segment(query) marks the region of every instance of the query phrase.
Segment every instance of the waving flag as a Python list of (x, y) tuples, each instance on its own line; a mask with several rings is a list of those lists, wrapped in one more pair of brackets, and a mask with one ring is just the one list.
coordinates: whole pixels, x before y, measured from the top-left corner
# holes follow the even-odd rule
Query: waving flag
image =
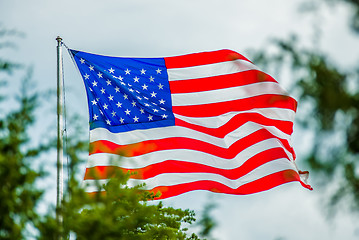
[[(236, 52), (225, 50), (197, 53), (180, 56), (160, 58), (129, 58), (102, 56), (74, 50), (69, 50), (83, 78), (88, 98), (90, 129), (90, 154), (84, 179), (87, 192), (98, 192), (97, 182), (106, 183), (115, 169), (133, 172), (127, 185), (132, 186), (145, 183), (145, 190), (162, 193), (158, 199), (166, 198), (195, 190), (200, 190), (239, 195), (260, 192), (288, 182), (298, 181), (305, 187), (311, 189), (301, 178), (295, 164), (295, 154), (291, 144), (291, 137), (297, 102), (285, 92), (273, 78), (260, 70), (246, 58)], [(113, 160), (121, 155), (120, 161)]]

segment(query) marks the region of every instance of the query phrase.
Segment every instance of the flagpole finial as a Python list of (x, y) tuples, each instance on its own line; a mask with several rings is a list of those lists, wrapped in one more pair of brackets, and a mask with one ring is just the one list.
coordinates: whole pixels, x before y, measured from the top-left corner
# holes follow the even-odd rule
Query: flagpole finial
[(57, 36), (56, 40), (59, 42), (57, 43), (61, 43), (62, 42), (62, 38), (59, 36)]

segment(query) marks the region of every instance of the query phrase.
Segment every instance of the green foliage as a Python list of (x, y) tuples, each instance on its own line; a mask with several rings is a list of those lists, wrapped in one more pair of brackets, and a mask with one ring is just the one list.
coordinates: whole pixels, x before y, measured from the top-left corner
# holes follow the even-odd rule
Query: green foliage
[(216, 208), (216, 204), (211, 201), (212, 202), (208, 202), (204, 207), (201, 218), (200, 219), (197, 224), (201, 227), (201, 229), (199, 233), (200, 236), (207, 239), (213, 239), (211, 236), (212, 232), (217, 225), (217, 223), (213, 217), (211, 215), (211, 211)]
[(43, 192), (35, 188), (35, 180), (44, 173), (32, 170), (29, 166), (33, 158), (39, 156), (41, 152), (46, 148), (40, 147), (32, 149), (27, 147), (30, 140), (28, 135), (27, 130), (34, 121), (34, 117), (33, 113), (37, 102), (37, 95), (28, 93), (27, 90), (29, 80), (28, 78), (23, 81), (23, 87), (21, 94), (17, 100), (19, 107), (11, 111), (5, 116), (0, 118), (0, 177), (1, 181), (0, 200), (0, 239), (23, 239), (25, 227), (37, 218), (37, 214), (34, 210)]
[[(67, 137), (66, 152), (69, 160), (69, 164), (68, 168), (70, 172), (67, 190), (60, 211), (63, 221), (63, 226), (56, 221), (55, 211), (51, 211), (45, 216), (37, 220), (35, 224), (40, 233), (37, 239), (56, 239), (60, 235), (67, 237), (71, 235), (76, 236), (76, 239), (200, 239), (194, 234), (187, 233), (186, 225), (191, 225), (195, 220), (195, 213), (190, 210), (175, 209), (171, 207), (164, 207), (162, 203), (152, 202), (154, 195), (146, 191), (142, 191), (142, 186), (138, 186), (130, 188), (125, 185), (131, 175), (118, 171), (113, 172), (111, 180), (104, 186), (106, 194), (101, 193), (90, 195), (84, 192), (77, 174), (82, 166), (84, 161), (81, 157), (84, 152), (88, 153), (88, 141), (83, 141), (80, 136), (86, 136), (79, 133), (76, 129), (75, 133)], [(77, 119), (73, 119), (72, 127), (76, 128)], [(98, 182), (98, 189), (103, 188)], [(83, 155), (87, 159), (87, 154)]]
[(314, 138), (313, 147), (307, 159), (307, 162), (313, 171), (327, 177), (324, 182), (326, 182), (335, 176), (339, 186), (336, 192), (329, 201), (331, 205), (336, 205), (340, 200), (348, 198), (351, 205), (355, 210), (359, 210), (359, 175), (357, 170), (359, 166), (358, 160), (359, 156), (359, 76), (356, 69), (343, 70), (323, 53), (315, 49), (310, 49), (300, 48), (297, 37), (292, 37), (288, 40), (276, 40), (272, 42), (277, 49), (277, 53), (271, 54), (264, 52), (257, 54), (256, 59), (259, 62), (264, 63), (263, 66), (278, 69), (291, 68), (290, 76), (295, 84), (291, 90), (297, 93), (300, 97), (299, 102), (304, 105), (307, 111), (296, 117), (305, 129), (315, 133)]
[[(27, 130), (34, 121), (34, 117), (33, 113), (37, 103), (38, 95), (29, 93), (27, 90), (30, 80), (30, 74), (27, 75), (23, 82), (20, 95), (16, 99), (19, 106), (10, 109), (4, 101), (8, 100), (9, 96), (0, 96), (1, 101), (0, 105), (2, 109), (6, 106), (7, 114), (2, 110), (0, 114), (0, 177), (1, 181), (0, 196), (0, 239), (23, 239), (25, 235), (28, 235), (25, 230), (28, 225), (38, 216), (34, 209), (43, 192), (35, 188), (35, 180), (43, 174), (40, 172), (36, 172), (29, 167), (29, 162), (41, 153), (41, 148), (30, 149), (28, 146), (30, 140), (28, 136)], [(0, 57), (0, 73), (9, 74), (21, 66)], [(4, 41), (0, 41), (0, 49), (11, 46), (8, 43), (7, 37), (15, 34), (15, 32), (0, 28), (0, 35)], [(6, 84), (5, 80), (1, 80), (1, 91), (5, 89)]]
[[(56, 147), (56, 140), (49, 141), (50, 143), (33, 147), (32, 139), (27, 132), (35, 121), (34, 112), (38, 103), (39, 94), (27, 91), (31, 89), (30, 72), (22, 83), (22, 88), (19, 96), (16, 100), (18, 107), (9, 108), (9, 96), (0, 96), (0, 107), (6, 106), (6, 112), (0, 112), (0, 177), (1, 181), (0, 196), (0, 239), (57, 239), (61, 236), (67, 238), (71, 235), (79, 239), (199, 239), (196, 235), (187, 233), (188, 229), (183, 226), (192, 224), (195, 220), (193, 211), (164, 207), (162, 203), (155, 203), (147, 200), (153, 200), (154, 196), (142, 190), (142, 186), (131, 188), (125, 186), (130, 175), (119, 172), (114, 172), (114, 178), (105, 185), (106, 194), (96, 194), (91, 196), (83, 191), (77, 175), (83, 154), (88, 151), (88, 142), (82, 140), (81, 135), (76, 129), (74, 135), (67, 138), (65, 147), (68, 158), (69, 179), (67, 185), (67, 192), (60, 209), (51, 209), (46, 216), (40, 216), (37, 210), (43, 191), (38, 189), (35, 181), (44, 176), (44, 172), (30, 168), (35, 160), (43, 153)], [(20, 66), (0, 58), (0, 72), (9, 75)], [(57, 220), (55, 212), (58, 212), (62, 219), (63, 224)], [(4, 36), (8, 31), (0, 29), (0, 38)], [(0, 41), (0, 48), (12, 45)]]
[[(9, 30), (5, 28), (0, 24), (0, 51), (1, 49), (10, 48), (15, 48), (16, 46), (12, 40), (11, 41), (11, 37), (19, 37), (23, 35), (22, 33), (15, 30)], [(0, 57), (0, 72), (4, 72), (11, 73), (15, 70), (22, 66), (21, 65), (8, 60), (3, 58), (4, 57)]]
[(189, 210), (175, 209), (171, 207), (164, 207), (162, 203), (152, 204), (147, 201), (154, 198), (153, 194), (141, 190), (141, 186), (130, 188), (125, 185), (130, 175), (120, 172), (116, 172), (113, 177), (105, 186), (106, 193), (98, 193), (93, 195), (89, 195), (83, 191), (75, 179), (71, 180), (71, 195), (63, 201), (62, 215), (64, 223), (62, 231), (57, 224), (54, 217), (48, 216), (37, 225), (41, 233), (40, 239), (52, 239), (61, 232), (64, 236), (75, 235), (77, 239), (199, 239), (195, 234), (190, 235), (185, 232), (188, 230), (181, 225), (185, 224), (190, 224), (195, 221), (194, 212)]

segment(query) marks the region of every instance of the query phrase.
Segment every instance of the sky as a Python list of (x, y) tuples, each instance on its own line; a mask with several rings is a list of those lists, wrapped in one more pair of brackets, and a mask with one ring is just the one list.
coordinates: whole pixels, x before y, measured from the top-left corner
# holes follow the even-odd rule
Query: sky
[[(18, 30), (24, 33), (25, 37), (16, 39), (17, 48), (0, 52), (1, 56), (33, 67), (34, 90), (44, 91), (56, 88), (56, 37), (61, 36), (65, 44), (70, 48), (104, 55), (140, 57), (157, 57), (178, 55), (187, 53), (223, 49), (232, 49), (246, 56), (250, 55), (250, 50), (264, 49), (272, 38), (285, 38), (292, 33), (298, 33), (302, 45), (319, 47), (343, 67), (351, 66), (358, 60), (359, 52), (358, 36), (353, 35), (348, 28), (349, 7), (340, 4), (333, 8), (324, 7), (315, 14), (304, 14), (299, 11), (301, 0), (288, 1), (284, 0), (241, 0), (184, 0), (180, 1), (164, 0), (133, 0), (129, 1), (115, 0), (65, 0), (61, 1), (41, 0), (26, 1), (16, 0), (0, 0), (0, 22), (4, 27)], [(236, 239), (287, 239), (291, 240), (308, 239), (359, 239), (359, 226), (354, 223), (359, 220), (349, 215), (347, 210), (340, 211), (334, 218), (328, 219), (326, 209), (323, 205), (325, 198), (323, 186), (318, 184), (313, 174), (310, 179), (314, 192), (301, 187), (299, 183), (290, 183), (265, 192), (246, 196), (236, 196), (195, 191), (162, 201), (168, 206), (193, 209), (199, 214), (206, 203), (213, 202), (218, 206), (212, 211), (218, 225), (214, 232), (214, 237), (219, 240)], [(88, 127), (86, 95), (80, 75), (64, 49), (64, 70), (66, 93), (66, 108), (69, 115), (76, 113), (80, 115), (81, 124), (86, 136)], [(49, 125), (51, 129), (48, 134), (56, 134), (56, 98), (49, 98), (38, 111), (39, 121), (31, 130), (35, 139), (40, 139), (48, 131), (41, 126)], [(298, 156), (296, 165), (305, 170), (305, 165), (302, 161), (306, 152), (313, 133), (303, 133), (296, 125), (293, 136), (293, 144)], [(49, 189), (47, 198), (50, 203), (56, 202), (56, 179), (52, 178), (44, 186)], [(284, 77), (269, 73), (285, 87), (291, 84), (290, 76)], [(20, 81), (10, 81), (9, 85), (10, 91), (16, 93), (20, 85)], [(49, 170), (54, 171), (56, 158), (47, 160)], [(315, 37), (313, 29), (319, 26), (322, 32), (321, 39)], [(299, 101), (298, 114), (303, 110)], [(69, 124), (67, 131), (74, 131)]]

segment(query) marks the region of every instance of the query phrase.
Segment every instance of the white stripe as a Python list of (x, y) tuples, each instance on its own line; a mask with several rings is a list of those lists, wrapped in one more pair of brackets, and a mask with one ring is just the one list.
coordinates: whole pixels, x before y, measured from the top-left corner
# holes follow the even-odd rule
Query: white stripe
[(228, 148), (235, 142), (244, 137), (248, 136), (248, 135), (264, 128), (271, 132), (275, 136), (282, 139), (288, 140), (290, 145), (291, 136), (282, 132), (273, 126), (265, 126), (252, 122), (248, 122), (228, 134), (223, 138), (216, 137), (181, 126), (172, 126), (160, 128), (145, 129), (135, 130), (128, 132), (116, 133), (112, 133), (108, 130), (104, 128), (97, 128), (90, 131), (90, 142), (105, 140), (121, 145), (126, 145), (151, 140), (163, 139), (175, 137), (181, 137), (194, 139), (209, 143), (224, 148)]
[(233, 60), (235, 61), (230, 61), (204, 65), (189, 67), (181, 68), (177, 68), (167, 69), (169, 81), (184, 80), (208, 77), (236, 73), (251, 70), (258, 70), (258, 67), (251, 63), (245, 60)]
[[(208, 173), (169, 173), (161, 174), (151, 178), (145, 180), (135, 179), (131, 179), (127, 182), (127, 186), (132, 187), (136, 186), (140, 184), (145, 184), (144, 189), (149, 190), (159, 186), (170, 186), (204, 180), (218, 182), (227, 186), (233, 189), (236, 189), (241, 186), (245, 184), (259, 179), (274, 173), (290, 169), (296, 171), (293, 163), (285, 159), (280, 159), (273, 161), (269, 162), (260, 166), (249, 173), (236, 180), (232, 180), (218, 174)], [(85, 187), (87, 192), (93, 192), (98, 190), (96, 183), (104, 184), (108, 182), (108, 178), (104, 180), (84, 180)]]
[(209, 128), (217, 128), (227, 123), (227, 122), (238, 114), (247, 113), (258, 113), (265, 117), (270, 119), (283, 121), (287, 121), (294, 122), (295, 113), (292, 109), (274, 108), (263, 108), (261, 109), (257, 109), (245, 111), (231, 112), (216, 116), (212, 117), (193, 117), (183, 116), (178, 114), (174, 114), (175, 117), (189, 123)]
[(171, 94), (173, 106), (181, 106), (196, 105), (223, 102), (242, 99), (268, 94), (288, 95), (279, 85), (278, 83), (272, 82), (261, 82), (248, 85), (234, 87), (214, 90), (198, 92), (186, 93)]
[[(134, 157), (121, 157), (115, 154), (103, 153), (94, 154), (90, 155), (87, 164), (87, 168), (91, 168), (97, 166), (117, 166), (130, 169), (134, 169), (143, 168), (153, 164), (159, 163), (168, 160), (174, 160), (186, 162), (202, 164), (216, 168), (227, 169), (233, 169), (239, 167), (250, 158), (266, 150), (276, 148), (283, 148), (277, 139), (267, 139), (250, 146), (237, 154), (234, 158), (230, 159), (221, 158), (204, 152), (186, 149), (181, 149), (158, 151)], [(291, 153), (284, 149), (288, 157), (292, 161), (294, 161)]]

